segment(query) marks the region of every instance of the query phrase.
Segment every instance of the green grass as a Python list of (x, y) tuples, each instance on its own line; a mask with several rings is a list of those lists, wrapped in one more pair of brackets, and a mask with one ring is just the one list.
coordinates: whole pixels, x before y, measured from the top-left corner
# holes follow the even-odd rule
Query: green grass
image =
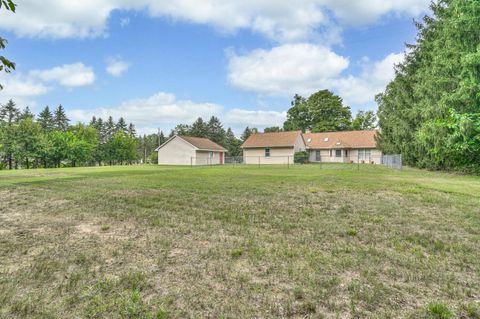
[(83, 168), (0, 172), (0, 318), (274, 318), (283, 317), (306, 318), (479, 318), (480, 282), (480, 178), (407, 169), (401, 172), (378, 166), (325, 165), (320, 166), (270, 167), (170, 167), (148, 166)]

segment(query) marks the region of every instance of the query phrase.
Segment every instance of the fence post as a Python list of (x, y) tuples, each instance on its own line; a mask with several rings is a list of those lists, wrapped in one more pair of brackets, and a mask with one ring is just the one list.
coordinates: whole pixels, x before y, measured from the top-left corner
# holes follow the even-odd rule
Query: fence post
[(287, 169), (289, 169), (289, 163), (290, 165), (289, 160), (290, 156), (287, 156)]
[(193, 157), (191, 157), (191, 162), (190, 160), (191, 164), (190, 162), (191, 165), (191, 168), (193, 168)]
[(260, 155), (258, 158), (258, 166), (260, 169)]

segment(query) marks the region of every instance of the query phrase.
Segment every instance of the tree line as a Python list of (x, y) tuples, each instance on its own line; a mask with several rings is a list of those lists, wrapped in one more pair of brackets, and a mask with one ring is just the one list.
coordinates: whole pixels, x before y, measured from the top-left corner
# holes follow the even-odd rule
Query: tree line
[(478, 45), (480, 37), (480, 2), (472, 0), (438, 0), (430, 6), (432, 14), (424, 17), (422, 21), (416, 23), (418, 30), (416, 44), (408, 45), (404, 62), (396, 66), (396, 76), (381, 94), (377, 96), (379, 123), (381, 130), (378, 141), (382, 151), (389, 153), (401, 153), (406, 164), (429, 169), (456, 170), (480, 173), (480, 50)]
[(127, 125), (124, 119), (120, 118), (118, 122), (114, 122), (111, 116), (105, 121), (100, 118), (93, 117), (91, 122), (87, 125), (79, 123), (72, 126), (61, 104), (52, 112), (47, 105), (36, 117), (27, 106), (22, 112), (11, 99), (6, 104), (0, 107), (0, 168), (21, 168), (53, 167), (87, 165), (108, 165), (130, 163), (138, 159), (138, 142), (136, 138), (135, 128), (133, 124)]

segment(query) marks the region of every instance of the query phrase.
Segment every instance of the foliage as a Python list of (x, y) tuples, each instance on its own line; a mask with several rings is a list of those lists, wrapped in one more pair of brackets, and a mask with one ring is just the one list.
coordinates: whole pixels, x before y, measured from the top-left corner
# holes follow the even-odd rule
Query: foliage
[(275, 127), (268, 127), (264, 129), (264, 133), (275, 132), (282, 132), (283, 130), (283, 129), (277, 126), (273, 126)]
[[(4, 71), (9, 74), (12, 70), (15, 70), (15, 63), (11, 61), (5, 57), (1, 55), (0, 56), (0, 72)], [(11, 0), (0, 0), (0, 11), (3, 7), (4, 8), (8, 11), (15, 13), (16, 8), (16, 4)], [(0, 38), (0, 50), (1, 50), (5, 49), (7, 44), (7, 40), (1, 37)], [(0, 91), (1, 89), (2, 91), (3, 87), (0, 83)]]
[(308, 162), (309, 158), (309, 153), (306, 151), (302, 151), (298, 152), (295, 152), (294, 155), (294, 163), (302, 164), (306, 164)]
[(431, 5), (432, 16), (425, 16), (421, 23), (417, 23), (418, 31), (416, 44), (408, 46), (408, 52), (405, 57), (405, 61), (397, 66), (395, 78), (387, 87), (383, 93), (377, 96), (379, 123), (381, 130), (378, 140), (380, 148), (386, 153), (402, 153), (405, 162), (409, 165), (432, 169), (459, 170), (473, 172), (480, 172), (480, 155), (478, 133), (480, 102), (480, 47), (478, 43), (480, 36), (480, 2), (459, 0), (439, 0)]
[[(64, 165), (76, 166), (81, 165), (91, 165), (96, 162), (100, 165), (107, 163), (112, 164), (131, 163), (139, 158), (137, 139), (135, 135), (135, 127), (131, 123), (127, 129), (127, 133), (124, 132), (125, 123), (123, 119), (119, 120), (120, 124), (115, 124), (111, 117), (105, 126), (102, 119), (93, 118), (90, 125), (79, 124), (71, 126), (62, 106), (58, 107), (53, 114), (47, 105), (41, 112), (36, 120), (27, 106), (21, 113), (15, 103), (11, 100), (0, 108), (0, 167), (16, 168), (57, 167)], [(110, 127), (114, 128), (111, 136), (107, 134)]]
[(287, 113), (287, 119), (284, 124), (284, 130), (288, 131), (297, 130), (305, 131), (309, 130), (313, 132), (340, 131), (346, 130), (350, 128), (351, 118), (351, 112), (349, 107), (343, 105), (343, 100), (338, 96), (327, 90), (321, 90), (311, 95), (308, 100), (296, 94)]
[(241, 136), (241, 140), (244, 141), (246, 141), (250, 135), (257, 133), (258, 133), (258, 129), (256, 128), (250, 128), (247, 126)]
[(375, 112), (371, 111), (362, 111), (360, 110), (352, 121), (351, 124), (351, 129), (354, 130), (370, 130), (375, 128), (377, 119)]

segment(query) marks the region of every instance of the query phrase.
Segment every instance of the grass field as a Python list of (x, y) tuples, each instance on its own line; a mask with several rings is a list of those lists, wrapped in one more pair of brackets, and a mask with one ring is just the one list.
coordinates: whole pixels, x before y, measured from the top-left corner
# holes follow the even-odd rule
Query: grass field
[(414, 170), (394, 171), (378, 166), (366, 166), (357, 171), (350, 166), (340, 167), (297, 166), (289, 169), (285, 167), (234, 167), (172, 168), (153, 166), (135, 166), (17, 171), (0, 171), (0, 318), (234, 318), (480, 318), (480, 178)]

